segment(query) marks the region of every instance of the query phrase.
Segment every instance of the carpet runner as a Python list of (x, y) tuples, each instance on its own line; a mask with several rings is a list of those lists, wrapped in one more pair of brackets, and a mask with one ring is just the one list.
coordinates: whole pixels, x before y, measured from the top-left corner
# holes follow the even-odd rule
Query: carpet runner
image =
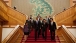
[[(36, 42), (35, 40), (34, 36), (35, 38), (34, 34), (34, 30), (33, 29), (29, 36), (26, 42), (24, 43), (60, 43), (59, 37), (57, 36), (55, 36), (55, 40), (56, 41), (52, 40), (51, 41), (50, 34), (49, 30), (47, 30), (47, 38), (48, 39), (44, 40), (41, 34), (39, 38), (37, 38)], [(24, 40), (23, 38), (22, 40)], [(20, 42), (22, 43), (22, 41)]]

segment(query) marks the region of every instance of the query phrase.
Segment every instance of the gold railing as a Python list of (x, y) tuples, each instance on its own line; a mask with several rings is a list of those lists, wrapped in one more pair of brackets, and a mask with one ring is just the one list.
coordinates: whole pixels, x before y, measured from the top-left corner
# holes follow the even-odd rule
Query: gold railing
[(0, 16), (4, 18), (1, 19), (5, 18), (3, 19), (8, 20), (7, 10), (7, 6), (5, 6), (5, 4), (1, 1), (3, 0), (0, 0)]
[(55, 17), (53, 17), (54, 19), (57, 23), (58, 24), (70, 18), (71, 17), (73, 17), (73, 14), (74, 16), (76, 11), (75, 10), (76, 5), (75, 5), (71, 7), (53, 16)]
[[(15, 26), (16, 24), (20, 24), (21, 23), (22, 26), (25, 22), (27, 16), (24, 14), (18, 11), (17, 11), (8, 6), (3, 2), (3, 0), (0, 0), (0, 18), (4, 20), (7, 20), (8, 22), (6, 25), (10, 25), (10, 24), (13, 25), (13, 23), (16, 23), (16, 24), (14, 24)], [(2, 41), (2, 43), (14, 43), (18, 39), (19, 36), (21, 36), (21, 35), (23, 36), (23, 31), (22, 31), (22, 27), (19, 26), (16, 28)], [(4, 18), (4, 19), (3, 18)], [(13, 22), (13, 23), (12, 23)]]
[(14, 17), (12, 18), (16, 18), (18, 20), (23, 22), (24, 23), (25, 23), (26, 17), (26, 15), (15, 10), (10, 7), (8, 7), (8, 15)]
[(7, 5), (1, 0), (0, 1), (0, 9), (1, 7), (3, 11), (4, 10), (6, 13), (7, 11)]
[(67, 26), (62, 25), (57, 31), (57, 35), (59, 36), (59, 35), (63, 36), (66, 42), (67, 43), (76, 43), (76, 37), (74, 36), (73, 35), (66, 27)]
[[(73, 16), (73, 20), (76, 21), (76, 7), (75, 7), (75, 15)], [(76, 5), (75, 5), (76, 6)]]
[[(12, 33), (9, 33), (7, 37), (1, 42), (4, 43), (15, 43), (15, 41), (20, 37), (18, 36), (23, 36), (22, 26), (21, 28), (18, 24), (11, 32)], [(20, 38), (20, 40), (21, 40), (21, 39)]]
[[(26, 20), (27, 16), (27, 15), (24, 14), (16, 10), (15, 10), (12, 8), (6, 5), (3, 1), (4, 0), (0, 0), (0, 16), (7, 20), (8, 20), (9, 25), (11, 23), (12, 24), (11, 20), (15, 21), (13, 22), (19, 22), (17, 23), (15, 24), (24, 24)], [(10, 22), (10, 23), (9, 24), (9, 22)]]
[(76, 22), (76, 13), (73, 17), (74, 22)]

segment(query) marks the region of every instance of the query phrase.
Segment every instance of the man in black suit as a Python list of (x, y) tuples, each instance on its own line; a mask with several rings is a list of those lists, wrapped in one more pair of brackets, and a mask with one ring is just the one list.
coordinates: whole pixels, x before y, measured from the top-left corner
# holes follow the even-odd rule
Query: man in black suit
[(38, 35), (39, 27), (39, 22), (37, 17), (34, 23), (35, 33), (35, 41), (36, 41), (38, 36), (36, 35)]
[(45, 19), (43, 19), (42, 28), (42, 36), (46, 41), (47, 33), (47, 29), (48, 25)]
[(42, 21), (43, 23), (42, 17), (40, 17), (39, 24), (38, 35), (38, 39), (41, 33), (42, 25)]
[(49, 16), (48, 19), (48, 23), (49, 25), (50, 21), (51, 16)]
[(32, 27), (31, 27), (33, 30), (34, 26), (34, 20), (32, 18), (30, 19), (31, 23), (30, 23)]
[(55, 40), (55, 36), (56, 24), (53, 20), (53, 18), (50, 18), (49, 29), (51, 36), (51, 40)]
[(39, 21), (41, 17), (39, 13), (37, 17), (38, 19)]

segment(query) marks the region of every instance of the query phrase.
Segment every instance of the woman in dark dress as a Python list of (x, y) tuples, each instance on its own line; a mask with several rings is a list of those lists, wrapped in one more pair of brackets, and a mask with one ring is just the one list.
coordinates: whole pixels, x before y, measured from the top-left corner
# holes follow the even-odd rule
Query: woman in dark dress
[(28, 37), (29, 33), (28, 25), (27, 21), (24, 26), (24, 30), (23, 28), (24, 34), (24, 41), (26, 41)]

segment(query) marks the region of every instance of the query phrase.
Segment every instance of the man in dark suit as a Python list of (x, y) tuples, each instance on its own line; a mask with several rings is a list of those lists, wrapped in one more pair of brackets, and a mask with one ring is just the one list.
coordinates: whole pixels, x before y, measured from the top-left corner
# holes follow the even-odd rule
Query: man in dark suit
[(49, 29), (51, 36), (51, 40), (55, 40), (55, 36), (56, 24), (53, 20), (53, 18), (51, 18), (50, 21), (49, 25)]
[(39, 24), (38, 35), (38, 39), (41, 33), (42, 25), (42, 21), (43, 23), (42, 17), (40, 17)]
[(41, 17), (39, 13), (37, 17), (38, 19), (39, 21)]
[(45, 19), (43, 19), (42, 28), (42, 36), (46, 41), (47, 34), (47, 30), (48, 24)]
[(36, 35), (38, 35), (39, 27), (39, 22), (37, 17), (34, 23), (35, 33), (35, 41), (36, 41), (38, 36)]
[(31, 23), (30, 23), (32, 27), (33, 30), (34, 26), (34, 20), (32, 18), (30, 19)]
[(49, 16), (48, 19), (48, 23), (49, 25), (50, 21), (51, 16)]

